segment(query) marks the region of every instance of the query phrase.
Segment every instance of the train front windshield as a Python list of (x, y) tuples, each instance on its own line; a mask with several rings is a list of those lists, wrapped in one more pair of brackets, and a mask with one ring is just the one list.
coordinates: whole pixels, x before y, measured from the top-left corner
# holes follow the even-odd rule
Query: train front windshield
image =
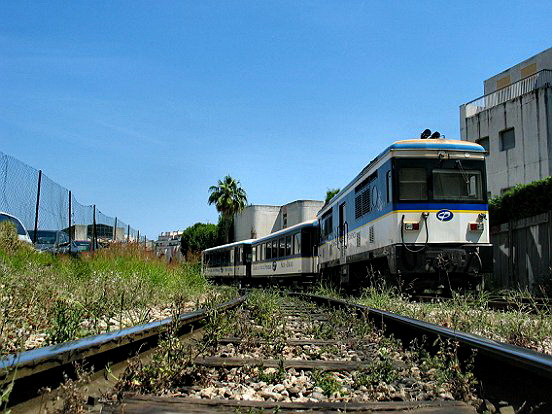
[(398, 181), (399, 187), (398, 201), (438, 201), (483, 203), (487, 201), (485, 183), (485, 165), (483, 161), (435, 160), (410, 160), (406, 162), (398, 162)]

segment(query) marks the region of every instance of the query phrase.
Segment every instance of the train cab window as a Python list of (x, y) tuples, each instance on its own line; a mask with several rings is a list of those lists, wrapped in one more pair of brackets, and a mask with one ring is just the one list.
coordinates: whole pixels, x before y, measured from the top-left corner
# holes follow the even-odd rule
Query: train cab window
[(465, 200), (482, 201), (482, 183), (481, 172), (476, 170), (471, 170), (467, 171), (463, 169), (458, 170), (446, 169), (437, 169), (433, 171), (433, 196), (435, 200)]
[(399, 196), (400, 200), (428, 200), (427, 187), (427, 179), (426, 170), (423, 168), (401, 168), (399, 171)]
[(272, 253), (271, 242), (269, 242), (265, 244), (264, 245), (266, 249), (266, 254), (265, 258), (267, 259), (271, 259), (272, 257)]
[(301, 233), (297, 233), (293, 235), (293, 254), (296, 255), (300, 255), (301, 253)]
[(287, 236), (285, 240), (285, 255), (287, 256), (291, 256), (291, 245), (292, 241), (291, 236)]
[(326, 238), (333, 232), (333, 216), (330, 214), (328, 217), (324, 218), (322, 232), (323, 237)]
[(386, 199), (387, 203), (390, 203), (392, 199), (392, 173), (390, 169), (386, 174)]

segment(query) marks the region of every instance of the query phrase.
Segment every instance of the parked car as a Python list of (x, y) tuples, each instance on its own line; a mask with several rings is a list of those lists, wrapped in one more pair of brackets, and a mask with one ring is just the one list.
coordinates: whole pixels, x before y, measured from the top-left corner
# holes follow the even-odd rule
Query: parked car
[(25, 242), (32, 243), (28, 233), (20, 220), (16, 217), (8, 213), (0, 212), (0, 222), (6, 222), (4, 221), (12, 222), (15, 226), (18, 235), (18, 239)]
[[(92, 251), (92, 241), (88, 240), (74, 240), (76, 241), (72, 241), (72, 252), (76, 253), (81, 252), (88, 252)], [(98, 242), (96, 242), (95, 249), (96, 250), (97, 250), (104, 247)]]
[(52, 253), (69, 253), (69, 237), (67, 233), (63, 231), (57, 230), (38, 230), (36, 236), (36, 242), (34, 236), (35, 236), (34, 231), (29, 232), (31, 239), (34, 243), (36, 248), (41, 251), (46, 251)]

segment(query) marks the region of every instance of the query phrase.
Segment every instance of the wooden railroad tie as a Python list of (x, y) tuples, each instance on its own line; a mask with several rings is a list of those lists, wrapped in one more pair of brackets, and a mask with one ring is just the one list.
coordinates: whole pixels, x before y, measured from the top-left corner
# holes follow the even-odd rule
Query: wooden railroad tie
[(235, 413), (240, 412), (247, 413), (250, 409), (254, 412), (261, 412), (272, 413), (276, 410), (281, 413), (298, 413), (313, 412), (320, 413), (353, 412), (357, 414), (384, 414), (402, 412), (407, 412), (411, 414), (476, 414), (475, 408), (465, 403), (457, 401), (411, 401), (366, 402), (293, 402), (248, 401), (240, 400), (205, 399), (174, 397), (158, 397), (127, 394), (122, 404), (115, 406), (104, 406), (102, 412), (108, 414), (151, 414), (155, 413), (170, 414), (190, 413), (194, 414), (217, 413)]

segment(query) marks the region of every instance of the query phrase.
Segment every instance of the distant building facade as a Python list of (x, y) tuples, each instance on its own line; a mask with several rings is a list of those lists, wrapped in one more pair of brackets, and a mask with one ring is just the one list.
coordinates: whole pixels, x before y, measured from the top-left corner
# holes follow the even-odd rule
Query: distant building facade
[(247, 206), (241, 213), (234, 215), (234, 237), (236, 241), (262, 237), (274, 232), (308, 220), (314, 219), (324, 203), (323, 201), (309, 200), (298, 200), (282, 206), (264, 205), (253, 205)]
[(171, 231), (169, 232), (162, 232), (154, 243), (154, 250), (157, 256), (166, 258), (167, 262), (171, 262), (175, 260), (179, 260), (179, 261), (183, 259), (180, 249), (180, 242), (183, 231)]
[(516, 185), (527, 183), (552, 175), (552, 47), (484, 81), (484, 96), (460, 106), (461, 139), (479, 143), (488, 150), (487, 169), (488, 189), (491, 196), (499, 196)]

